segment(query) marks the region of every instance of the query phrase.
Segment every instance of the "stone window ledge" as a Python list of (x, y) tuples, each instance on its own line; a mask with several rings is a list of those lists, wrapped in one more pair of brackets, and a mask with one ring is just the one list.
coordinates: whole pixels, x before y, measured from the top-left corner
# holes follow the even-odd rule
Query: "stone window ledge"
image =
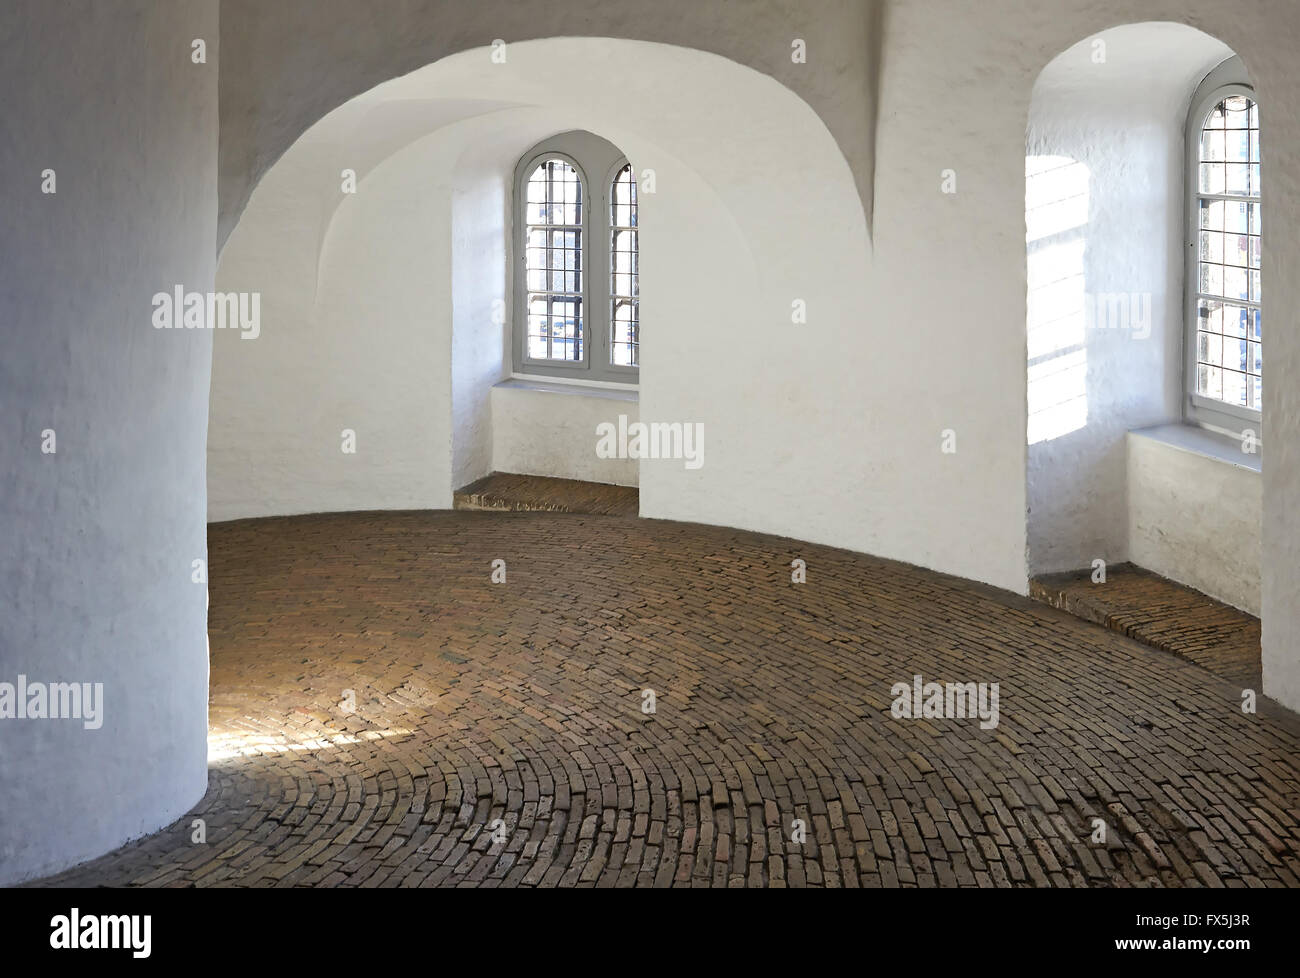
[(515, 377), (496, 383), (495, 388), (537, 391), (547, 393), (615, 400), (633, 403), (639, 403), (639, 393), (636, 388), (628, 387), (586, 385)]
[(1240, 439), (1191, 425), (1179, 423), (1172, 423), (1131, 430), (1129, 436), (1149, 439), (1183, 451), (1259, 473), (1262, 468), (1262, 455), (1258, 452), (1253, 454), (1242, 452)]

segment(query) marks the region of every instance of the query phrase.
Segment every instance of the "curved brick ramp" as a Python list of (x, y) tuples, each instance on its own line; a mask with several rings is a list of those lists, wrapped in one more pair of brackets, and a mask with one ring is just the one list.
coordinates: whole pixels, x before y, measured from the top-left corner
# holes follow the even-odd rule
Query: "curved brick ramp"
[[(211, 527), (212, 761), (208, 796), (173, 827), (44, 883), (179, 885), (1292, 885), (1300, 883), (1300, 725), (1267, 703), (1256, 716), (1241, 713), (1238, 690), (1193, 665), (1023, 599), (899, 564), (758, 534), (657, 521), (561, 515), (433, 512), (344, 514), (248, 521)], [(920, 673), (926, 680), (1000, 683), (999, 726), (982, 731), (977, 720), (908, 720), (891, 717), (892, 685)], [(790, 583), (792, 558), (807, 560), (807, 584)], [(507, 583), (490, 584), (490, 561), (507, 561)], [(1107, 821), (1107, 844), (1091, 842), (1095, 818)], [(206, 843), (192, 843), (193, 818), (206, 820)], [(656, 691), (656, 713), (642, 713), (644, 689)], [(792, 820), (806, 823), (806, 842), (792, 841)]]

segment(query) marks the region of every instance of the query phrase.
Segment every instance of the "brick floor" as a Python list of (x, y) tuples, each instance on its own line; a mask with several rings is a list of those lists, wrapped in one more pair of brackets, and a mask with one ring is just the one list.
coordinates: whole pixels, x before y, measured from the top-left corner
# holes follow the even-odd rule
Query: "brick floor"
[[(426, 512), (325, 515), (236, 522), (211, 526), (211, 789), (194, 811), (167, 829), (44, 883), (170, 886), (1296, 886), (1300, 881), (1300, 722), (1271, 704), (1244, 715), (1233, 686), (1182, 660), (1024, 598), (878, 559), (753, 533), (660, 521), (531, 513)], [(984, 731), (974, 719), (894, 719), (891, 686), (918, 673), (930, 681), (1000, 682), (1000, 724)], [(791, 583), (792, 559), (807, 561), (807, 584)], [(492, 560), (506, 560), (507, 583), (490, 583)], [(193, 818), (206, 820), (206, 843), (191, 843)], [(1096, 818), (1108, 826), (1105, 844), (1091, 841)], [(645, 689), (656, 693), (656, 713), (641, 712)]]
[(454, 495), (454, 507), (459, 510), (547, 511), (596, 515), (635, 516), (639, 515), (639, 490), (635, 488), (565, 479), (503, 473), (494, 473), (458, 490)]
[(1257, 691), (1261, 686), (1261, 620), (1193, 589), (1128, 564), (1108, 566), (1105, 583), (1093, 583), (1091, 571), (1049, 575), (1031, 581), (1030, 592), (1034, 598), (1131, 637), (1147, 645), (1187, 658), (1218, 676)]

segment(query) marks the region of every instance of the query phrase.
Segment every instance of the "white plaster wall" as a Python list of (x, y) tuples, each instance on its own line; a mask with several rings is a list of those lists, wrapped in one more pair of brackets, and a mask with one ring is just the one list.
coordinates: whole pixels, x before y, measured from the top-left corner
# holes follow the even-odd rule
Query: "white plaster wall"
[[(323, 251), (317, 288), (314, 241), (310, 261), (289, 253), (273, 266), (258, 259), (275, 248), (242, 250), (232, 239), (216, 276), (219, 289), (262, 293), (261, 336), (248, 340), (233, 331), (216, 333), (209, 442), (209, 519), (216, 520), (275, 514), (382, 508), (420, 508), (448, 505), (445, 476), (450, 463), (449, 368), (450, 306), (426, 291), (407, 288), (409, 281), (450, 278), (450, 237), (437, 231), (449, 222), (446, 195), (423, 195), (413, 204), (400, 187), (374, 180), (363, 191), (379, 208), (342, 205)], [(384, 261), (372, 261), (374, 243), (396, 235), (410, 246), (386, 252)], [(356, 453), (344, 453), (342, 431), (355, 431)], [(294, 228), (282, 224), (273, 232), (282, 239)]]
[[(471, 381), (499, 379), (503, 358), (499, 327), (490, 325), (491, 298), (504, 295), (504, 193), (501, 172), (470, 167), (468, 177), (458, 177), (457, 161), (471, 135), (453, 135), (466, 117), (465, 106), (448, 105), (420, 120), (452, 135), (444, 140), (416, 139), (386, 160), (344, 151), (320, 175), (330, 133), (315, 133), (267, 177), (248, 212), (223, 251), (217, 275), (218, 289), (260, 291), (264, 318), (260, 337), (250, 341), (233, 332), (216, 334), (209, 450), (209, 518), (214, 521), (277, 514), (368, 509), (445, 508), (451, 505), (453, 450), (452, 322), (460, 318), (456, 419), (466, 432), (456, 466), (459, 475), (485, 474), (490, 452), (490, 409)], [(343, 194), (337, 175), (346, 167), (358, 173), (357, 194)], [(342, 452), (342, 430), (356, 432), (356, 453)], [(461, 290), (461, 302), (453, 304), (453, 275)]]
[[(499, 145), (500, 138), (477, 140), (453, 167), (461, 182), (451, 192), (450, 224), (452, 233), (452, 326), (451, 353), (453, 453), (451, 483), (453, 490), (487, 475), (493, 468), (492, 386), (504, 375), (509, 357), (503, 318), (494, 315), (494, 302), (501, 302), (502, 316), (508, 318), (509, 201), (513, 162)], [(508, 141), (505, 148), (512, 150), (515, 144)]]
[(1129, 474), (1128, 507), (1130, 558), (1135, 564), (1192, 587), (1256, 616), (1260, 614), (1260, 560), (1262, 513), (1262, 477), (1258, 471), (1138, 434), (1131, 434), (1126, 439)]
[(639, 419), (637, 401), (596, 395), (582, 395), (545, 389), (548, 385), (497, 386), (490, 391), (494, 432), (492, 467), (495, 471), (573, 479), (626, 486), (638, 486), (638, 462), (633, 459), (601, 459), (596, 454), (597, 426), (608, 421), (617, 428), (620, 414), (626, 416), (630, 425)]
[[(518, 155), (564, 120), (496, 101), (381, 102), (335, 119), (354, 139), (342, 139), (330, 126), (314, 131), (269, 174), (221, 255), (217, 278), (221, 290), (257, 290), (263, 299), (263, 333), (255, 340), (218, 332), (214, 356), (208, 511), (212, 520), (322, 511), (450, 507), (453, 490), (493, 470), (492, 388), (507, 372), (506, 326), (498, 321), (499, 303), (508, 297), (509, 182)], [(320, 173), (339, 174), (345, 164), (358, 173), (358, 193), (348, 196)], [(553, 422), (574, 431), (583, 410), (565, 400)], [(346, 427), (357, 433), (357, 453), (342, 453), (340, 432)], [(595, 435), (567, 445), (565, 457), (591, 449)]]
[[(103, 4), (80, 0), (56, 4), (15, 0), (0, 7), (0, 82), (6, 94), (0, 130), (0, 316), (5, 346), (0, 362), (0, 533), (0, 681), (103, 683), (103, 723), (94, 731), (75, 720), (0, 720), (0, 885), (56, 871), (167, 825), (199, 800), (206, 789), (206, 587), (191, 582), (191, 561), (205, 559), (204, 480), (210, 336), (206, 331), (153, 329), (151, 297), (177, 284), (203, 293), (212, 288), (216, 226), (217, 4), (200, 0)], [(207, 40), (207, 65), (190, 63), (192, 39)], [(41, 194), (41, 172), (56, 170), (57, 194)], [(56, 454), (41, 454), (42, 430), (56, 431)]]
[[(1223, 43), (1183, 24), (1129, 24), (1083, 40), (1053, 60), (1034, 83), (1027, 138), (1027, 168), (1040, 171), (1027, 178), (1028, 274), (1028, 542), (1030, 575), (1085, 568), (1097, 557), (1114, 563), (1128, 559), (1125, 434), (1129, 429), (1178, 419), (1181, 409), (1183, 330), (1184, 127), (1191, 94), (1206, 73), (1233, 53)], [(1149, 322), (1135, 323), (1132, 313), (1150, 310)], [(1105, 46), (1100, 64), (1093, 59), (1097, 41)], [(1123, 312), (1109, 304), (1120, 296)]]

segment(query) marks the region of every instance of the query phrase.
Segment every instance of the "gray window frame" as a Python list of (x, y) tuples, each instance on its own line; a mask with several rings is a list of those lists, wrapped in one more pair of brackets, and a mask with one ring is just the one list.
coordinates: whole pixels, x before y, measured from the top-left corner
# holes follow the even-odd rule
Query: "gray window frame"
[[(1254, 430), (1257, 443), (1261, 443), (1262, 410), (1232, 404), (1197, 393), (1197, 345), (1200, 260), (1199, 248), (1200, 200), (1207, 196), (1199, 192), (1199, 166), (1201, 134), (1210, 111), (1223, 99), (1233, 95), (1245, 95), (1258, 104), (1258, 99), (1241, 60), (1235, 56), (1220, 64), (1202, 80), (1191, 99), (1185, 128), (1185, 247), (1184, 312), (1183, 417), (1187, 423), (1240, 436), (1247, 429)], [(1258, 199), (1262, 222), (1265, 196), (1262, 190)], [(1261, 109), (1260, 141), (1263, 145), (1263, 113)], [(1266, 327), (1261, 332), (1261, 344), (1267, 327), (1267, 316), (1262, 316)], [(1262, 300), (1258, 305), (1263, 310)]]
[[(639, 367), (619, 366), (610, 363), (611, 333), (611, 288), (612, 180), (629, 161), (617, 147), (592, 133), (573, 130), (541, 141), (523, 154), (515, 168), (513, 190), (513, 298), (511, 330), (512, 366), (516, 374), (635, 386), (639, 380)], [(527, 356), (527, 321), (526, 184), (534, 169), (545, 160), (559, 158), (575, 168), (582, 184), (583, 210), (581, 229), (583, 241), (582, 258), (583, 359), (579, 361), (536, 360)], [(592, 174), (603, 174), (602, 185), (593, 191)]]
[[(605, 352), (603, 362), (614, 380), (635, 383), (639, 379), (640, 337), (639, 250), (641, 235), (639, 221), (640, 195), (638, 187), (636, 208), (639, 222), (636, 227), (638, 292), (635, 297), (637, 304), (637, 352), (638, 366), (617, 365), (610, 362), (610, 351), (613, 341), (613, 281), (612, 238), (614, 229), (613, 204), (613, 188), (615, 179), (625, 166), (630, 166), (630, 162), (621, 155), (607, 170), (603, 185), (602, 213), (605, 227), (604, 242), (606, 253), (604, 265), (605, 292), (604, 313), (605, 318), (604, 333)], [(636, 184), (636, 170), (632, 169), (632, 181)]]

